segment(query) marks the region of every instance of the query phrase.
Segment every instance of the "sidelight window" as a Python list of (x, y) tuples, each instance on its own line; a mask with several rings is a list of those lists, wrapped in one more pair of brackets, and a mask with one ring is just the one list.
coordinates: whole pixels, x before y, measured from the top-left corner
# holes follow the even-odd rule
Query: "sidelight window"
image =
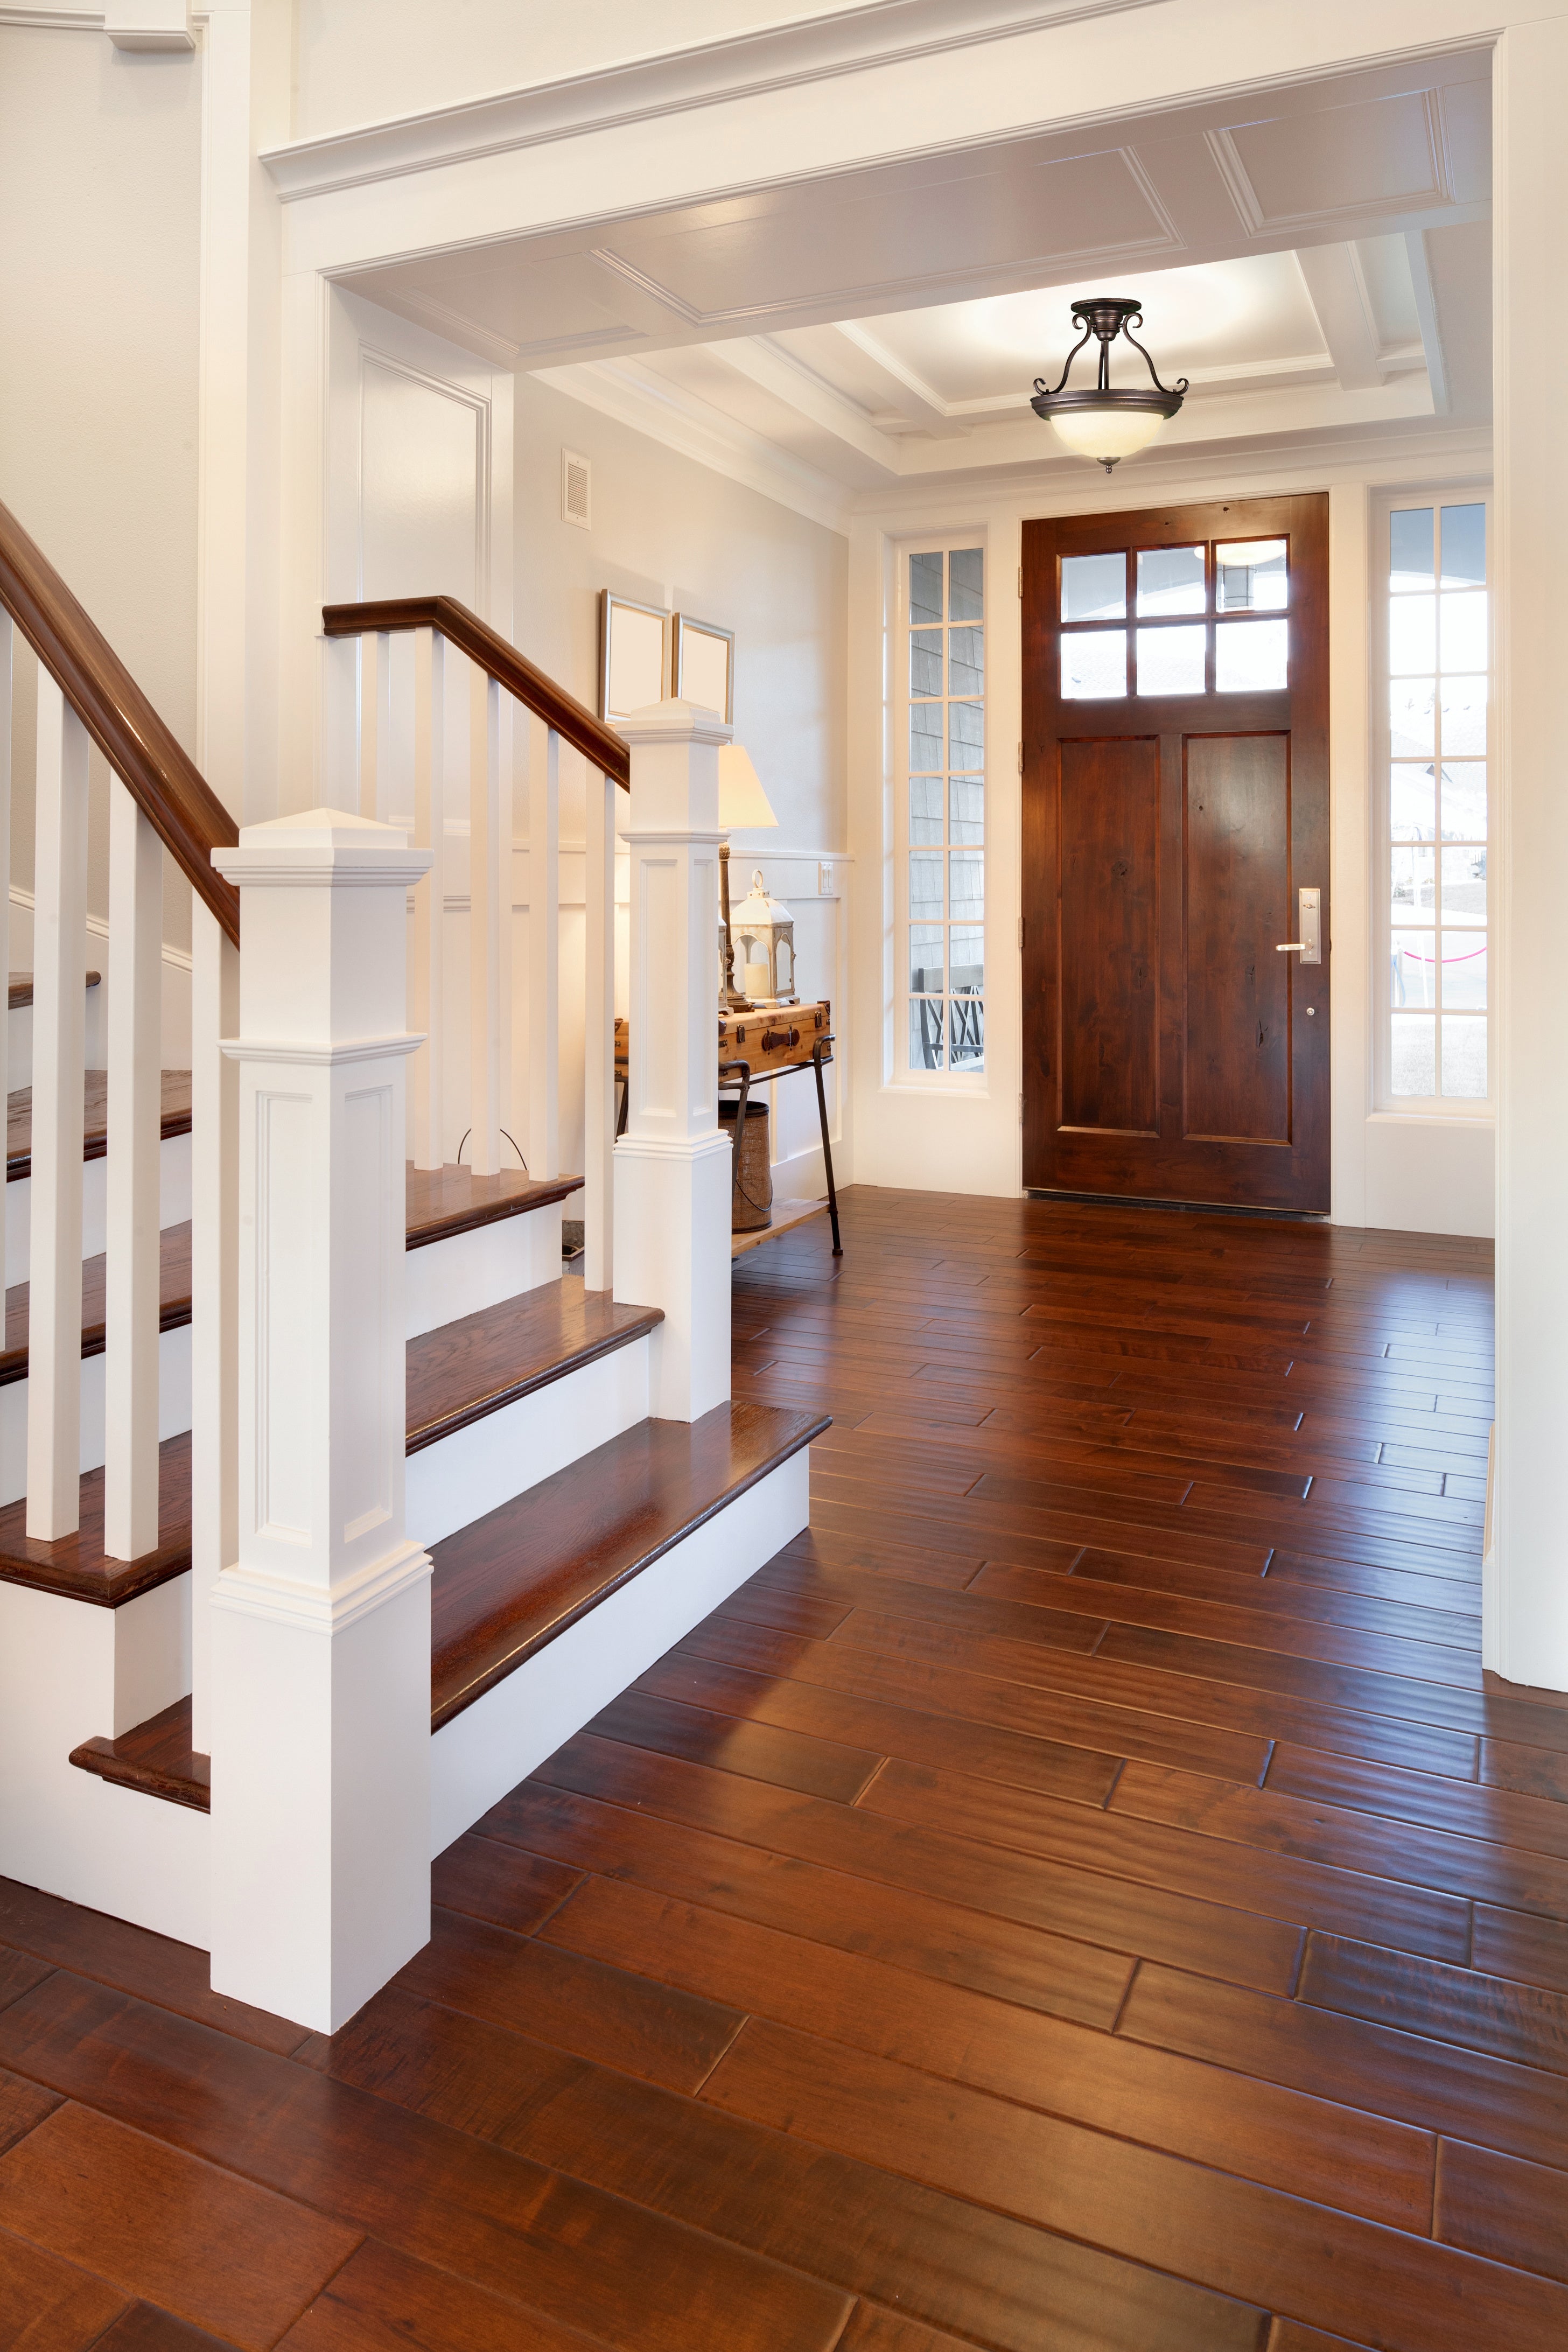
[(984, 1069), (984, 817), (985, 611), (984, 549), (969, 546), (921, 550), (905, 554), (905, 702), (901, 930), (908, 1068), (911, 1073), (980, 1072)]
[(1485, 501), (1394, 507), (1387, 517), (1384, 619), (1387, 797), (1383, 854), (1386, 881), (1381, 1097), (1391, 1108), (1438, 1102), (1446, 1108), (1485, 1104), (1489, 1097), (1488, 737), (1489, 632)]

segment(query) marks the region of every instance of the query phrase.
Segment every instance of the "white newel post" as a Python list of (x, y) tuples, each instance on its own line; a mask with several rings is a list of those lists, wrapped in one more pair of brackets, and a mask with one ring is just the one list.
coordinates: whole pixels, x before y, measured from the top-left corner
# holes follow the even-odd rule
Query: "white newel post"
[(668, 700), (616, 723), (631, 748), (631, 806), (625, 837), (630, 854), (629, 1094), (626, 1132), (615, 1148), (615, 1297), (664, 1310), (665, 1320), (653, 1336), (651, 1411), (658, 1419), (693, 1420), (730, 1398), (731, 1151), (717, 1116), (718, 749), (732, 733), (710, 710)]
[(238, 1060), (240, 1094), (239, 1559), (218, 1578), (212, 1600), (212, 1986), (321, 2032), (334, 2032), (429, 1937), (429, 1556), (405, 1536), (405, 1104), (406, 1057), (419, 1041), (405, 1030), (405, 893), (432, 863), (399, 830), (339, 811), (322, 809), (242, 829), (237, 847), (213, 856), (241, 895), (240, 1035), (225, 1048)]

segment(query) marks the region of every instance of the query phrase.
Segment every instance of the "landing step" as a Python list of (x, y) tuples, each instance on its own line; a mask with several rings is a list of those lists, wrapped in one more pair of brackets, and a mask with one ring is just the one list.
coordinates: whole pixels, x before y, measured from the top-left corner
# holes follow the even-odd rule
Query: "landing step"
[[(31, 972), (13, 971), (8, 974), (8, 1010), (18, 1010), (32, 1006), (34, 1000), (34, 976)], [(90, 990), (101, 984), (101, 974), (89, 969), (85, 974), (85, 989)]]
[[(8, 1097), (6, 1180), (11, 1182), (30, 1177), (32, 1088), (28, 1087), (13, 1091)], [(108, 1072), (91, 1069), (84, 1074), (84, 1160), (104, 1158), (107, 1151)], [(187, 1070), (163, 1070), (162, 1076), (161, 1134), (163, 1139), (188, 1133), (191, 1129), (191, 1073)]]
[[(747, 1402), (717, 1407), (694, 1423), (647, 1421), (433, 1548), (431, 1732), (436, 1732), (831, 1424), (828, 1417)], [(71, 1764), (122, 1786), (199, 1810), (210, 1809), (209, 1759), (191, 1748), (191, 1702), (188, 1696), (118, 1739), (92, 1738), (71, 1752)]]
[[(407, 1448), (415, 1453), (594, 1360), (636, 1341), (662, 1321), (662, 1310), (617, 1304), (605, 1293), (586, 1294), (581, 1279), (563, 1277), (406, 1342)], [(161, 1445), (160, 1546), (132, 1563), (107, 1559), (102, 1551), (103, 1469), (85, 1473), (80, 1479), (80, 1528), (50, 1545), (26, 1538), (26, 1499), (0, 1507), (0, 1580), (113, 1608), (184, 1572), (190, 1565), (190, 1438), (186, 1433)], [(26, 1370), (23, 1354), (19, 1370), (0, 1377), (18, 1378)]]
[(432, 1547), (432, 1729), (438, 1730), (592, 1609), (828, 1427), (831, 1417), (746, 1402), (730, 1402), (690, 1423), (647, 1420)]

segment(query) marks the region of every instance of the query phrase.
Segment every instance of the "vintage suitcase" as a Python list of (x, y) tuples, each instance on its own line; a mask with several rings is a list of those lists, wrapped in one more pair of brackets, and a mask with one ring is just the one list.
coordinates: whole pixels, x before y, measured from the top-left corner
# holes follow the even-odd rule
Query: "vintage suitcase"
[[(749, 1065), (753, 1081), (769, 1071), (808, 1062), (818, 1040), (828, 1040), (822, 1058), (831, 1061), (831, 1003), (826, 1000), (786, 1005), (762, 1003), (744, 1013), (719, 1013), (717, 1057), (721, 1066), (744, 1059)], [(626, 1023), (618, 1017), (614, 1027), (616, 1072), (624, 1076), (626, 1064)]]

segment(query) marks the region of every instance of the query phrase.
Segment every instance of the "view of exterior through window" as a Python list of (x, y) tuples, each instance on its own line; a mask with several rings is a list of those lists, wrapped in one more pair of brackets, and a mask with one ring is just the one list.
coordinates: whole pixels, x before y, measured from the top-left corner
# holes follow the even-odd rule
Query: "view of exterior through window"
[(984, 1067), (984, 550), (973, 547), (911, 552), (908, 557), (908, 876), (909, 1069), (913, 1072), (980, 1072)]
[(1390, 1098), (1484, 1099), (1489, 1096), (1488, 1007), (1487, 786), (1489, 632), (1486, 507), (1479, 502), (1394, 509), (1389, 516), (1388, 562), (1389, 784), (1388, 1090)]
[(1257, 541), (1223, 541), (1064, 557), (1061, 563), (1061, 695), (1066, 700), (1279, 690), (1287, 685), (1289, 625), (1283, 616), (1288, 602), (1287, 541), (1275, 539)]

